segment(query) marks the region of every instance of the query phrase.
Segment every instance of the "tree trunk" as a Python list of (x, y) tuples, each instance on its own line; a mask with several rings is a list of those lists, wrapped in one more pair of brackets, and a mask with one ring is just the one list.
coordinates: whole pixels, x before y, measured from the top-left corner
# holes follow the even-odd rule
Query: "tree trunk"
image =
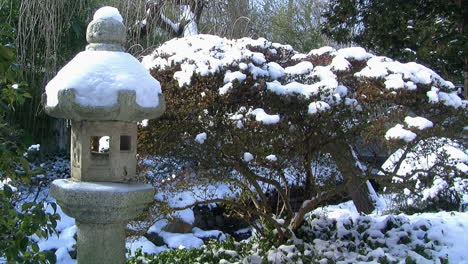
[(363, 180), (358, 177), (354, 176), (350, 180), (347, 184), (347, 190), (358, 212), (368, 214), (372, 212), (375, 208), (374, 202), (370, 195), (370, 191), (366, 183), (368, 181)]
[(373, 201), (368, 188), (367, 181), (363, 176), (364, 174), (364, 170), (351, 146), (344, 142), (339, 142), (331, 145), (328, 150), (330, 153), (345, 181), (346, 188), (358, 212), (367, 214), (372, 212), (375, 208), (375, 201)]

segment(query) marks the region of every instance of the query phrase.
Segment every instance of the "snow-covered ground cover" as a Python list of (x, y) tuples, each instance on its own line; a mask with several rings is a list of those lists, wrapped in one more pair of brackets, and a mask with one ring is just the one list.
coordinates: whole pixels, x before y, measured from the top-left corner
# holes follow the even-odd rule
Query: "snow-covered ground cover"
[[(229, 241), (223, 243), (207, 244), (198, 249), (192, 250), (194, 260), (201, 261), (212, 261), (209, 263), (262, 263), (266, 260), (270, 263), (408, 263), (468, 263), (468, 254), (465, 249), (468, 237), (459, 235), (468, 231), (468, 213), (452, 212), (427, 213), (412, 215), (399, 214), (395, 215), (389, 215), (376, 212), (367, 216), (359, 215), (351, 201), (337, 205), (318, 208), (306, 217), (306, 222), (297, 237), (293, 238), (283, 245), (274, 246), (263, 239), (252, 238), (248, 240), (239, 242)], [(139, 263), (163, 263), (164, 259), (172, 257), (182, 262), (181, 255), (190, 255), (190, 252), (166, 254), (159, 259), (153, 255), (146, 255), (138, 254)]]

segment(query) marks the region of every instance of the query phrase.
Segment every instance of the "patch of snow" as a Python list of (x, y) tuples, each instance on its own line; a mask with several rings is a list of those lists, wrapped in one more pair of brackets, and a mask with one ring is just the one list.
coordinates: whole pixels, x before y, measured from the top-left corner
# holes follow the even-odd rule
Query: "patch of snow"
[(316, 114), (316, 113), (325, 111), (329, 109), (330, 109), (330, 105), (328, 103), (321, 101), (316, 101), (318, 102), (313, 102), (309, 104), (308, 113), (311, 114)]
[(147, 233), (158, 233), (162, 232), (162, 228), (164, 228), (168, 223), (169, 222), (165, 219), (162, 219), (157, 221), (148, 229)]
[(77, 227), (76, 226), (72, 226), (62, 230), (62, 231), (59, 235), (55, 234), (51, 235), (50, 237), (41, 239), (38, 243), (41, 252), (42, 251), (54, 249), (58, 249), (63, 248), (68, 251), (72, 251), (73, 247), (76, 243), (74, 236), (77, 231)]
[(189, 208), (187, 209), (175, 211), (170, 215), (176, 218), (178, 218), (184, 222), (192, 225), (194, 223), (195, 219), (194, 213), (192, 209)]
[(331, 69), (335, 71), (344, 71), (348, 70), (351, 66), (351, 65), (348, 60), (341, 56), (338, 56), (334, 57), (331, 64), (330, 65)]
[(391, 74), (386, 77), (385, 85), (387, 89), (400, 89), (405, 87), (405, 83), (402, 78), (402, 75), (400, 74)]
[(161, 252), (169, 250), (166, 246), (157, 246), (155, 245), (145, 237), (141, 236), (136, 239), (132, 239), (126, 242), (126, 248), (131, 252), (127, 253), (127, 257), (130, 256), (134, 256), (137, 250), (141, 248), (142, 252), (148, 254), (158, 254)]
[(246, 162), (249, 162), (253, 160), (254, 158), (254, 157), (251, 153), (247, 152), (245, 152), (243, 156), (243, 160)]
[(403, 128), (404, 127), (400, 124), (398, 124), (386, 131), (385, 137), (387, 140), (394, 139), (401, 139), (405, 141), (405, 142), (409, 142), (415, 139), (417, 135), (411, 131)]
[(181, 248), (179, 247), (186, 248), (198, 248), (204, 245), (203, 240), (202, 240), (191, 233), (186, 234), (178, 233), (171, 233), (163, 231), (158, 234), (164, 239), (165, 244), (170, 248)]
[(311, 62), (307, 61), (303, 61), (293, 66), (288, 67), (284, 69), (284, 72), (291, 75), (301, 75), (309, 73), (313, 70), (313, 66)]
[(185, 85), (190, 85), (191, 83), (191, 79), (196, 69), (195, 65), (193, 65), (188, 63), (185, 63), (181, 64), (181, 70), (174, 73), (174, 79), (178, 81), (179, 87), (183, 87)]
[(256, 121), (261, 122), (268, 125), (275, 124), (276, 124), (280, 121), (280, 117), (278, 114), (274, 115), (270, 115), (265, 112), (262, 108), (258, 108), (249, 113), (254, 116), (255, 116)]
[(272, 155), (274, 154), (266, 156), (266, 159), (273, 162), (276, 161), (277, 161), (277, 159), (276, 155)]
[(229, 90), (233, 88), (233, 84), (230, 82), (228, 83), (226, 83), (223, 87), (219, 88), (219, 94), (222, 95), (226, 94)]
[(99, 9), (94, 13), (93, 20), (104, 19), (111, 18), (123, 23), (123, 19), (117, 8), (112, 7), (108, 6), (104, 6)]
[(40, 144), (36, 144), (29, 146), (27, 150), (28, 152), (31, 151), (39, 151), (40, 149)]
[(298, 82), (292, 82), (285, 85), (283, 85), (279, 82), (278, 81), (275, 81), (271, 82), (267, 82), (267, 89), (277, 94), (282, 95), (291, 95), (295, 93), (305, 95), (303, 96), (309, 97), (310, 95), (318, 93), (318, 88), (314, 86), (310, 85), (306, 85)]
[(62, 90), (71, 89), (75, 89), (75, 102), (83, 106), (99, 107), (100, 106), (111, 106), (117, 104), (118, 94), (119, 91), (135, 91), (136, 95), (136, 103), (142, 107), (157, 107), (159, 103), (158, 97), (161, 92), (160, 83), (154, 79), (138, 60), (128, 53), (123, 52), (101, 51), (83, 51), (78, 54), (66, 65), (60, 70), (57, 74), (47, 85), (45, 89), (47, 96), (47, 105), (52, 107), (58, 105), (58, 92)]
[(268, 66), (268, 70), (270, 77), (274, 80), (281, 78), (285, 75), (285, 71), (284, 68), (277, 63), (275, 62), (270, 62), (266, 65)]
[(350, 48), (346, 48), (340, 49), (331, 54), (337, 55), (335, 56), (340, 57), (347, 59), (352, 59), (361, 61), (369, 58), (373, 56), (369, 53), (367, 53), (365, 49), (361, 47), (348, 47)]
[(460, 107), (463, 105), (463, 101), (462, 100), (458, 95), (456, 91), (448, 93), (443, 92), (439, 92), (438, 97), (439, 95), (439, 100), (443, 102), (446, 106), (450, 106), (456, 108)]
[(59, 248), (55, 251), (56, 261), (57, 264), (76, 264), (77, 262), (77, 260), (72, 259), (66, 247), (63, 247)]
[(226, 239), (226, 235), (222, 232), (218, 230), (206, 230), (206, 231), (196, 227), (195, 226), (192, 230), (192, 234), (193, 233), (195, 237), (202, 238), (215, 238), (219, 240), (220, 241), (222, 241)]
[(224, 79), (224, 83), (230, 83), (234, 81), (235, 80), (239, 80), (237, 81), (241, 82), (246, 79), (246, 75), (239, 71), (232, 72), (228, 71), (229, 72), (226, 72)]
[(420, 130), (433, 127), (433, 122), (425, 118), (421, 117), (414, 117), (406, 116), (404, 120), (408, 127), (414, 127)]
[(208, 133), (204, 132), (199, 134), (195, 137), (195, 141), (200, 144), (203, 144), (207, 138), (207, 134)]
[(331, 53), (336, 51), (335, 49), (329, 46), (325, 46), (318, 49), (314, 49), (309, 52), (309, 56), (310, 55), (320, 56), (326, 53)]
[(290, 58), (293, 60), (302, 60), (306, 58), (307, 58), (308, 55), (306, 54), (299, 53), (294, 55)]
[(147, 127), (148, 125), (148, 121), (150, 120), (147, 119), (143, 119), (145, 120), (140, 120), (142, 121), (138, 122), (138, 125), (141, 125), (143, 127)]

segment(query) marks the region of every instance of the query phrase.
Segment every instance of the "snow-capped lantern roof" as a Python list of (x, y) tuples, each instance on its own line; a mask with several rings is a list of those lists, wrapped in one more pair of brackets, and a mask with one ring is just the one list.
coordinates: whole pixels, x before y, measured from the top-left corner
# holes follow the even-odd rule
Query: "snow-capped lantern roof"
[(45, 89), (44, 100), (45, 112), (54, 117), (76, 120), (107, 120), (136, 121), (157, 118), (164, 112), (165, 106), (160, 84), (136, 58), (125, 52), (123, 47), (126, 37), (126, 30), (121, 16), (118, 10), (112, 7), (103, 7), (94, 14), (93, 20), (88, 26), (86, 35), (88, 43), (86, 50), (76, 55), (69, 63), (65, 65), (47, 85)]

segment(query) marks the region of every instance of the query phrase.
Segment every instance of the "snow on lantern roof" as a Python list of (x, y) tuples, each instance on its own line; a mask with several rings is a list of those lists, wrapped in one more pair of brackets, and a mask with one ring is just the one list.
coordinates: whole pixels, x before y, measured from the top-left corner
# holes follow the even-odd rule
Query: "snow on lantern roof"
[(154, 79), (138, 60), (124, 51), (123, 46), (125, 39), (126, 30), (119, 12), (115, 7), (103, 7), (95, 12), (93, 21), (88, 25), (87, 34), (88, 45), (85, 51), (79, 53), (66, 65), (56, 75), (46, 86), (44, 98), (45, 109), (48, 114), (55, 117), (77, 120), (110, 120), (133, 121), (155, 118), (161, 115), (165, 109), (160, 83)]
[(112, 18), (122, 23), (123, 23), (123, 19), (119, 12), (117, 8), (112, 7), (108, 6), (104, 6), (96, 11), (93, 17), (93, 20), (104, 19), (108, 18)]

